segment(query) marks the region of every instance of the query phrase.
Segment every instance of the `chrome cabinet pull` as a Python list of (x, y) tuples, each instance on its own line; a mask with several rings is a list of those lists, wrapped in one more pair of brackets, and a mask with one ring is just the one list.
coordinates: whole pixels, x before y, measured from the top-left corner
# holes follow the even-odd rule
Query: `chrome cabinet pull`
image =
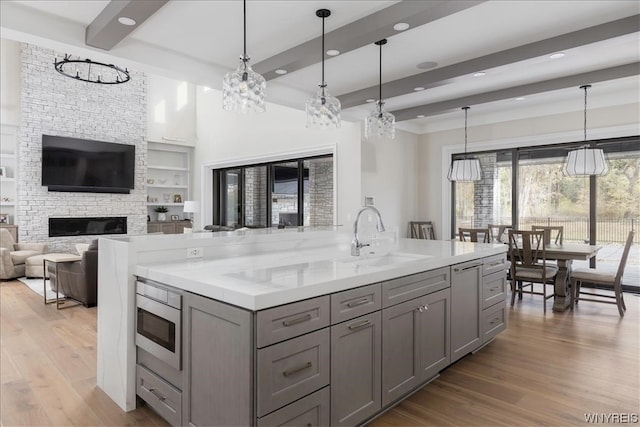
[(426, 312), (429, 308), (428, 304), (425, 304), (423, 307)]
[(296, 318), (283, 320), (282, 323), (285, 327), (291, 326), (308, 321), (312, 319), (312, 315), (309, 313), (307, 313), (303, 315)]
[(161, 394), (154, 388), (150, 388), (149, 391), (151, 393), (157, 398), (161, 401), (165, 401), (167, 397)]
[(492, 326), (495, 323), (500, 321), (500, 320), (499, 316), (498, 318), (494, 318), (490, 323)]
[(348, 329), (353, 330), (359, 329), (366, 326), (370, 324), (372, 322), (369, 320), (363, 320), (363, 321), (353, 324), (348, 327)]
[(304, 364), (299, 366), (282, 372), (282, 376), (288, 377), (297, 373), (304, 370), (312, 367), (312, 363), (311, 362), (307, 362)]
[(351, 308), (365, 304), (369, 302), (369, 299), (367, 298), (363, 298), (363, 299), (356, 301), (351, 301), (346, 304), (347, 306), (347, 307)]
[(454, 268), (454, 272), (459, 272), (468, 270), (476, 268), (481, 266), (481, 264), (477, 264), (469, 266), (462, 268)]
[(500, 289), (501, 288), (497, 286), (495, 287), (490, 288), (490, 291), (495, 291)]

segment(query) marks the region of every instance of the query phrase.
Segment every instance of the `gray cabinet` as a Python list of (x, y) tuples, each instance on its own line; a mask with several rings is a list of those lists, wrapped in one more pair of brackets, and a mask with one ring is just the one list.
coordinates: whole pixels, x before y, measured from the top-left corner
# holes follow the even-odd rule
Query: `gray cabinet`
[(480, 320), (483, 344), (488, 342), (493, 339), (496, 335), (505, 330), (507, 325), (506, 306), (507, 281), (506, 278), (506, 256), (503, 254), (495, 256), (488, 257), (483, 260), (483, 270), (484, 272), (482, 290), (482, 311)]
[(330, 425), (330, 388), (326, 387), (264, 417), (258, 419), (257, 424), (258, 427), (297, 427), (301, 426), (308, 427), (325, 427)]
[(249, 426), (254, 425), (255, 419), (253, 411), (253, 387), (254, 345), (252, 333), (252, 313), (232, 306), (190, 293), (185, 293), (183, 313), (183, 347), (185, 378), (185, 386), (183, 390), (183, 425)]
[(482, 298), (481, 293), (483, 265), (481, 259), (451, 266), (451, 359), (452, 363), (469, 353), (477, 349), (482, 343), (482, 335), (480, 321)]
[(346, 426), (357, 425), (378, 412), (381, 408), (381, 324), (381, 313), (378, 311), (371, 314), (356, 318), (331, 327), (331, 426)]
[(382, 380), (382, 405), (385, 406), (401, 397), (419, 385), (435, 376), (450, 363), (450, 291), (449, 288), (382, 310), (383, 351)]

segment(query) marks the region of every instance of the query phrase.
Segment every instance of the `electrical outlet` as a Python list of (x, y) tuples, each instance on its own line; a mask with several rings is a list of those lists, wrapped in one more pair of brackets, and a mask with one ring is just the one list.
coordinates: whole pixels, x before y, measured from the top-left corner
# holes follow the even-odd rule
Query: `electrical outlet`
[(203, 256), (203, 248), (201, 247), (198, 247), (194, 248), (188, 248), (187, 251), (187, 258), (202, 258)]

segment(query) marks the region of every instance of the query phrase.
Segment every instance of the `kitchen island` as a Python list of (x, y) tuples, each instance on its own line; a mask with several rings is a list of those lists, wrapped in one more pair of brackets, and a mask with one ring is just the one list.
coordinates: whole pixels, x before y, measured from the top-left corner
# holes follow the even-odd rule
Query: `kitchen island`
[[(100, 264), (100, 280), (118, 284), (109, 288), (99, 285), (98, 341), (99, 349), (98, 384), (126, 410), (135, 408), (135, 391), (141, 377), (157, 392), (144, 395), (145, 400), (173, 424), (214, 425), (279, 425), (283, 423), (310, 425), (357, 425), (369, 419), (436, 377), (442, 369), (465, 355), (482, 347), (504, 328), (505, 245), (381, 238), (358, 257), (349, 256), (350, 234), (336, 230), (239, 234), (234, 233), (107, 239), (100, 243), (106, 262)], [(181, 366), (178, 380), (170, 381), (155, 373), (143, 361), (137, 367), (134, 335), (136, 279), (183, 292)], [(107, 310), (114, 304), (129, 308), (115, 325)], [(125, 256), (127, 268), (116, 268)], [(156, 390), (167, 391), (172, 399)]]

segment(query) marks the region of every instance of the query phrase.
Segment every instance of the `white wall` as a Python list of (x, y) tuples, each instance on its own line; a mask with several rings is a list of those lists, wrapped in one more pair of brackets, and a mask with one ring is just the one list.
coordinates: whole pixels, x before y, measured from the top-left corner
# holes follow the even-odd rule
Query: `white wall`
[(194, 196), (202, 202), (202, 213), (196, 219), (196, 228), (211, 222), (211, 167), (225, 165), (259, 163), (257, 162), (303, 156), (309, 153), (334, 153), (336, 164), (337, 215), (336, 224), (350, 224), (353, 216), (363, 203), (361, 195), (360, 123), (343, 122), (341, 129), (323, 131), (307, 129), (305, 111), (268, 103), (266, 112), (262, 114), (246, 114), (227, 112), (222, 109), (221, 91), (207, 90), (198, 86), (196, 93), (197, 106), (196, 111), (197, 144), (194, 155)]
[[(446, 178), (451, 152), (462, 152), (464, 148), (464, 128), (419, 135), (418, 159), (419, 167), (417, 176), (419, 200), (418, 212), (421, 220), (431, 220), (435, 222), (437, 238), (448, 238), (450, 231), (450, 184)], [(583, 139), (583, 111), (576, 111), (567, 113), (557, 114), (468, 127), (468, 151), (475, 151), (499, 148), (510, 148), (579, 141)], [(640, 104), (636, 103), (588, 110), (588, 138), (607, 138), (640, 134)]]
[(21, 87), (20, 83), (21, 63), (20, 43), (4, 39), (0, 39), (0, 123), (7, 125), (13, 125), (18, 126), (20, 123), (20, 95)]
[(418, 189), (417, 174), (419, 169), (418, 162), (418, 136), (401, 130), (396, 130), (395, 140), (373, 140), (363, 142), (361, 156), (362, 160), (362, 181), (363, 197), (374, 197), (376, 207), (381, 211), (387, 231), (396, 231), (399, 237), (407, 237), (408, 222), (417, 219), (418, 211)]

